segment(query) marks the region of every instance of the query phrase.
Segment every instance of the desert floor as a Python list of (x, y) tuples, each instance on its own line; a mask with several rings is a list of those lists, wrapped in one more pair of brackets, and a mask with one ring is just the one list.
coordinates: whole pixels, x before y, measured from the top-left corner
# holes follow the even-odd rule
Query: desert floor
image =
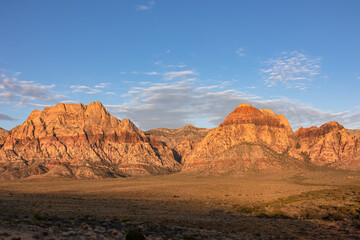
[(243, 176), (199, 176), (188, 174), (178, 174), (159, 176), (88, 180), (78, 180), (62, 178), (48, 178), (36, 177), (20, 180), (0, 182), (0, 239), (124, 239), (129, 232), (143, 234), (148, 239), (360, 239), (360, 173), (341, 171), (314, 171), (303, 173), (247, 174)]

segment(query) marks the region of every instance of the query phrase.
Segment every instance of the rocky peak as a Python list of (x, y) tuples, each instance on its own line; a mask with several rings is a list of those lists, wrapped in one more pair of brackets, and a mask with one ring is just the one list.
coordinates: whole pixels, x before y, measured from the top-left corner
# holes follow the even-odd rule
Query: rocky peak
[(31, 113), (27, 120), (21, 125), (16, 127), (12, 132), (13, 137), (18, 139), (33, 138), (40, 138), (50, 136), (77, 136), (85, 133), (88, 134), (100, 134), (112, 132), (119, 127), (121, 121), (110, 115), (103, 105), (99, 102), (94, 102), (87, 105), (80, 104), (67, 104), (61, 103), (51, 107), (46, 107), (43, 111), (35, 110)]
[(11, 134), (5, 141), (0, 150), (0, 177), (5, 176), (6, 178), (21, 177), (37, 174), (49, 174), (82, 178), (91, 178), (115, 176), (142, 175), (168, 173), (179, 170), (180, 165), (175, 161), (172, 151), (168, 148), (149, 138), (128, 119), (120, 120), (110, 115), (103, 105), (99, 102), (94, 102), (87, 105), (80, 104), (58, 104), (52, 107), (46, 107), (43, 111), (35, 110), (23, 124), (12, 129)]
[(272, 110), (266, 109), (259, 110), (251, 105), (246, 104), (242, 103), (231, 113), (228, 115), (220, 126), (223, 126), (237, 124), (253, 124), (257, 126), (266, 126), (280, 128), (285, 128), (289, 131), (292, 132), (290, 125), (287, 119), (283, 115), (279, 114), (275, 114)]
[(319, 127), (313, 126), (309, 128), (304, 128), (302, 127), (298, 129), (295, 133), (296, 137), (301, 138), (315, 138), (322, 137), (331, 132), (344, 129), (344, 127), (338, 123), (334, 121), (330, 121), (332, 122), (326, 123), (324, 124)]

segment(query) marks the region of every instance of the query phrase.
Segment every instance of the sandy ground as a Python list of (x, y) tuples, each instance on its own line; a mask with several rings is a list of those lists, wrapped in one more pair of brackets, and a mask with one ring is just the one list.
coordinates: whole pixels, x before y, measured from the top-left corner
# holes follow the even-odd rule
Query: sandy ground
[[(351, 172), (327, 172), (295, 173), (262, 175), (256, 174), (241, 176), (199, 176), (182, 174), (120, 179), (82, 180), (47, 178), (32, 178), (0, 183), (0, 239), (85, 239), (125, 239), (125, 235), (132, 229), (138, 229), (149, 239), (360, 239), (360, 228), (358, 202), (360, 202), (360, 174)], [(326, 212), (342, 210), (343, 215), (338, 216), (336, 212)], [(329, 215), (315, 215), (307, 210)]]

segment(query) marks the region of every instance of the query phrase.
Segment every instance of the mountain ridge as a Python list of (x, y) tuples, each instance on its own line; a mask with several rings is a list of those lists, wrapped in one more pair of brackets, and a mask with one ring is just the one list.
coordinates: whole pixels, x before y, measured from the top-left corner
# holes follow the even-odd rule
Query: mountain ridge
[(95, 178), (137, 176), (174, 173), (179, 171), (212, 174), (241, 174), (248, 171), (263, 172), (273, 172), (293, 170), (298, 171), (306, 170), (309, 165), (337, 169), (360, 170), (360, 136), (357, 130), (348, 130), (336, 122), (326, 123), (319, 127), (299, 128), (294, 132), (285, 116), (268, 109), (259, 109), (247, 104), (241, 104), (230, 113), (218, 127), (208, 129), (187, 125), (179, 129), (158, 128), (143, 132), (129, 119), (120, 120), (111, 115), (100, 102), (93, 102), (87, 105), (81, 104), (59, 104), (39, 110), (33, 110), (24, 123), (8, 131), (0, 128), (0, 178), (10, 179), (35, 175), (50, 176), (60, 176), (80, 178)]

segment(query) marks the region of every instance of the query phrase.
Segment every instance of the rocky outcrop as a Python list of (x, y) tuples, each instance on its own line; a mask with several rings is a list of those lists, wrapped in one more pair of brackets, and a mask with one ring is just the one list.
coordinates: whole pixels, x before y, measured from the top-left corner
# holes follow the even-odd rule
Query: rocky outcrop
[(348, 132), (350, 136), (355, 137), (360, 137), (360, 129), (356, 129), (350, 130), (352, 129), (347, 129), (347, 133)]
[(325, 166), (338, 169), (356, 170), (360, 170), (360, 138), (355, 135), (350, 135), (348, 130), (346, 130), (343, 126), (336, 122), (331, 122), (324, 124), (320, 127), (300, 128), (295, 133), (297, 153), (301, 155), (306, 160), (313, 164), (320, 166)]
[(178, 129), (170, 129), (162, 128), (149, 130), (144, 133), (154, 136), (158, 139), (164, 144), (173, 150), (175, 158), (179, 162), (183, 163), (188, 156), (190, 155), (197, 145), (208, 133), (210, 129), (202, 128), (198, 128), (191, 125), (187, 125), (182, 128)]
[(0, 149), (2, 148), (3, 144), (4, 144), (6, 139), (9, 134), (9, 132), (2, 128), (0, 128)]
[(68, 176), (79, 178), (95, 178), (140, 175), (171, 173), (180, 169), (180, 165), (174, 159), (172, 151), (153, 137), (147, 136), (128, 119), (119, 120), (109, 114), (100, 102), (93, 102), (88, 105), (78, 104), (60, 104), (47, 108), (42, 111), (34, 110), (25, 122), (11, 130), (11, 134), (6, 139), (0, 151), (0, 176), (8, 178), (25, 177), (36, 174)]
[(303, 167), (303, 162), (290, 156), (289, 152), (294, 146), (294, 136), (289, 123), (283, 115), (275, 114), (270, 110), (265, 109), (259, 110), (250, 105), (245, 104), (241, 104), (221, 123), (219, 127), (212, 129), (184, 163), (183, 171), (192, 171), (208, 173), (239, 173), (249, 171), (267, 171), (274, 172), (287, 169), (298, 169)]

